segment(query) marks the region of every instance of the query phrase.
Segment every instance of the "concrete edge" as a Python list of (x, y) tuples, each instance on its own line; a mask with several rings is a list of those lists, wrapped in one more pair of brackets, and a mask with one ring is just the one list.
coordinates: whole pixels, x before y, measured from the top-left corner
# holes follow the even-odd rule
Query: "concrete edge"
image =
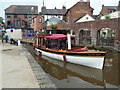
[(57, 87), (50, 79), (42, 68), (38, 63), (27, 49), (23, 46), (22, 45), (22, 49), (21, 52), (22, 50), (24, 54), (25, 52), (26, 59), (27, 57), (29, 64), (30, 62), (31, 68), (37, 80), (40, 87), (41, 88), (52, 88), (57, 89)]

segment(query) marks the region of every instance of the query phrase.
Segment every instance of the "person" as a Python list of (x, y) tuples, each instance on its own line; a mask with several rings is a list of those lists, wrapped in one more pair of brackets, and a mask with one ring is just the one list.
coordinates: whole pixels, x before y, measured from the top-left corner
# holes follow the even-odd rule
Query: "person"
[(8, 35), (6, 31), (4, 35), (4, 37), (7, 44), (8, 42)]
[(2, 31), (2, 43), (3, 43), (5, 39), (4, 35), (5, 33), (5, 31)]

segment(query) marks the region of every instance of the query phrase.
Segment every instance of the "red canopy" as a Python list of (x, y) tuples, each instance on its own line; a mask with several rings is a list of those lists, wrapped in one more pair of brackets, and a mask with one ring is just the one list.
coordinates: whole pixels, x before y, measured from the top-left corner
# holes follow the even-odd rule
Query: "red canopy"
[[(49, 36), (44, 37), (47, 39), (67, 39), (67, 36), (63, 34), (52, 34)], [(74, 36), (71, 36), (71, 38), (74, 38)]]

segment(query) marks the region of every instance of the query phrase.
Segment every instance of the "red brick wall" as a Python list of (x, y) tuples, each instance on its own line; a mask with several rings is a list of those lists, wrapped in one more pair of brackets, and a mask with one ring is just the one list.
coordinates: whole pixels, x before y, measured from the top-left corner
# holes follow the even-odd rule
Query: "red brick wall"
[(107, 15), (108, 13), (108, 9), (103, 6), (105, 5), (102, 5), (102, 8), (100, 13), (103, 15)]
[(120, 24), (120, 17), (119, 19), (115, 19), (105, 20), (98, 20), (86, 22), (77, 23), (67, 24), (63, 25), (64, 29), (68, 30), (69, 29), (74, 30), (74, 31), (76, 35), (76, 45), (80, 44), (79, 43), (80, 37), (79, 36), (80, 30), (85, 29), (87, 29), (91, 31), (92, 32), (91, 35), (92, 44), (96, 44), (97, 42), (97, 31), (103, 28), (109, 28), (115, 31), (115, 35), (114, 40), (115, 40), (113, 49), (114, 48), (120, 50), (120, 27), (119, 22)]
[(113, 9), (108, 9), (103, 5), (102, 4), (102, 8), (100, 13), (104, 15), (110, 14), (108, 13), (111, 11), (115, 12), (117, 10)]
[(93, 9), (89, 6), (91, 5), (87, 4), (87, 2), (79, 2), (76, 4), (71, 8), (70, 9), (67, 13), (65, 18), (64, 16), (64, 18), (68, 19), (64, 21), (73, 22), (75, 21), (81, 17), (86, 14), (88, 14), (92, 16), (93, 14)]
[[(17, 18), (14, 18), (14, 14), (12, 14), (11, 13), (10, 18), (6, 18), (6, 23), (7, 25), (7, 21), (11, 21), (12, 25), (12, 27), (19, 28), (24, 27), (25, 24), (24, 21), (31, 23), (30, 22), (29, 20), (32, 18), (24, 18), (24, 15), (17, 15)], [(20, 26), (17, 26), (16, 23), (17, 20), (20, 20)]]
[[(6, 25), (7, 25), (7, 21), (11, 21), (12, 22), (12, 28), (33, 28), (36, 31), (36, 30), (40, 30), (43, 29), (43, 22), (44, 22), (44, 18), (42, 16), (39, 16), (39, 15), (32, 15), (31, 18), (24, 18), (24, 15), (17, 15), (17, 18), (14, 18), (14, 15), (13, 14), (12, 15), (10, 15), (10, 18), (6, 18)], [(24, 23), (25, 20), (27, 22), (30, 23), (30, 26), (27, 27), (25, 27), (25, 23)], [(17, 20), (20, 20), (20, 26), (18, 26), (16, 25)], [(39, 20), (41, 18), (41, 21), (43, 21), (41, 23), (39, 23)], [(34, 18), (34, 23), (31, 20), (32, 18)], [(31, 26), (32, 25), (32, 26)]]
[[(43, 29), (44, 18), (42, 16), (38, 15), (36, 16), (36, 18), (34, 18), (34, 23), (32, 23), (32, 26), (34, 28), (34, 31), (42, 30)], [(42, 21), (40, 22), (40, 21)], [(40, 20), (41, 19), (41, 20)]]

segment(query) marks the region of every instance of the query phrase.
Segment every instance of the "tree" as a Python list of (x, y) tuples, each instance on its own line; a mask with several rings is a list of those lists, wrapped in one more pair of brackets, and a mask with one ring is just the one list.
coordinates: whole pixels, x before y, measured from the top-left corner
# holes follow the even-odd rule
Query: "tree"
[(52, 30), (53, 30), (57, 29), (57, 25), (53, 24), (51, 26)]
[(5, 28), (6, 28), (5, 23), (2, 21), (4, 20), (1, 16), (0, 18), (0, 29)]
[(115, 34), (113, 30), (108, 30), (108, 37), (114, 37), (114, 33)]

